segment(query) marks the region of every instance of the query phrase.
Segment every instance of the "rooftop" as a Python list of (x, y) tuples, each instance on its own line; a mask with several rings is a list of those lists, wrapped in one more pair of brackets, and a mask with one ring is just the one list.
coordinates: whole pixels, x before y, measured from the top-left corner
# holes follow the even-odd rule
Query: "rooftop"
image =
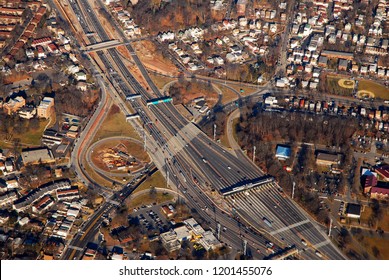
[(380, 175), (386, 178), (389, 178), (389, 165), (386, 165), (382, 166), (376, 169), (376, 172), (380, 174), (378, 175)]
[(346, 213), (349, 214), (356, 215), (360, 216), (361, 210), (361, 205), (357, 204), (349, 203), (347, 204)]
[(24, 164), (35, 163), (40, 161), (45, 162), (50, 161), (54, 161), (55, 159), (51, 151), (47, 148), (37, 148), (39, 149), (30, 150), (26, 150), (22, 152), (21, 156)]
[(279, 158), (277, 157), (284, 158), (290, 158), (291, 152), (291, 148), (287, 146), (279, 145), (277, 145), (276, 152), (276, 157)]

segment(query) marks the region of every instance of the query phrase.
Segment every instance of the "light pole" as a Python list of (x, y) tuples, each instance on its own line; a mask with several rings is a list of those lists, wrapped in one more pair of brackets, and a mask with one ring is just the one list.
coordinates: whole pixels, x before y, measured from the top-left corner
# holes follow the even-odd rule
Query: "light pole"
[(147, 148), (146, 144), (147, 146), (147, 139), (145, 129), (143, 132), (144, 136), (143, 134), (144, 138), (144, 150), (145, 152)]
[(330, 221), (329, 230), (328, 236), (330, 237), (331, 235), (332, 227), (332, 223), (333, 221), (331, 217)]
[(295, 187), (295, 182), (293, 182), (292, 194), (291, 198), (294, 199)]
[(166, 171), (167, 177), (166, 184), (167, 182), (166, 187), (169, 188), (168, 186), (169, 184), (169, 171), (168, 170)]
[(254, 146), (253, 149), (253, 160), (251, 161), (255, 162), (255, 156), (256, 150), (256, 146)]
[(247, 241), (245, 238), (243, 241), (243, 255), (246, 256), (247, 254)]
[(213, 138), (214, 142), (216, 138), (216, 130), (217, 126), (218, 125), (214, 124), (214, 129)]

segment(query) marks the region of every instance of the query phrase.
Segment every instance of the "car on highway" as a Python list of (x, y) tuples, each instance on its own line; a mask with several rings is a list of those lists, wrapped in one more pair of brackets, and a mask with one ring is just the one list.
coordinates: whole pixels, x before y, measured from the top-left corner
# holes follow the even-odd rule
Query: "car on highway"
[(303, 239), (301, 239), (301, 243), (305, 246), (307, 246), (307, 244), (305, 240)]
[(204, 163), (208, 163), (208, 160), (206, 158), (202, 158), (202, 159)]

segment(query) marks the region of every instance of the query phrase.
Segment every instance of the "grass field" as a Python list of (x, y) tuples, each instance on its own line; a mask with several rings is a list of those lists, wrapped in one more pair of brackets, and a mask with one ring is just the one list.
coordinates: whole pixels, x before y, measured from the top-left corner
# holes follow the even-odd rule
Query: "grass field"
[(107, 116), (101, 125), (94, 138), (93, 143), (101, 139), (114, 136), (125, 136), (134, 138), (143, 141), (139, 136), (135, 130), (130, 124), (126, 122), (124, 114), (120, 112), (119, 108), (114, 104), (110, 109), (110, 110)]
[(224, 146), (228, 148), (231, 148), (230, 144), (228, 140), (228, 137), (224, 134), (219, 137), (220, 141), (220, 143)]
[[(382, 230), (387, 231), (389, 231), (389, 208), (385, 208), (387, 209), (382, 209), (383, 213), (382, 212), (382, 217), (378, 220), (377, 225), (378, 228), (379, 226)], [(369, 207), (365, 207), (363, 212), (361, 214), (361, 223), (364, 224), (368, 224), (369, 217), (370, 217), (372, 213), (372, 209)]]
[(128, 203), (126, 203), (126, 204), (130, 210), (131, 209), (144, 205), (151, 204), (155, 202), (159, 204), (160, 203), (171, 201), (175, 198), (172, 194), (164, 194), (160, 192), (156, 194), (154, 198), (148, 193), (132, 198), (130, 196)]
[(341, 78), (334, 76), (330, 76), (329, 74), (326, 78), (326, 83), (328, 91), (328, 93), (337, 95), (350, 96), (352, 95), (353, 89), (351, 88), (345, 88), (340, 86), (339, 84), (339, 80), (341, 80)]
[(236, 118), (233, 120), (232, 127), (233, 136), (236, 142), (238, 142), (237, 130), (236, 128), (240, 120), (239, 118)]
[[(99, 185), (111, 188), (113, 187), (113, 184), (105, 179), (103, 178), (99, 175), (88, 165), (86, 161), (84, 163), (84, 167), (87, 174), (90, 176), (93, 181)], [(118, 183), (119, 185), (119, 182)]]
[[(8, 138), (4, 135), (0, 135), (1, 137), (0, 144), (1, 146), (12, 147), (12, 142), (16, 139), (20, 139), (20, 142), (23, 147), (28, 146), (30, 147), (35, 146), (40, 146), (41, 144), (41, 138), (44, 130), (46, 126), (49, 122), (49, 120), (39, 120), (39, 126), (35, 129), (31, 129), (26, 126), (25, 125), (22, 133), (17, 133), (14, 131), (10, 132), (11, 137), (7, 139)], [(4, 141), (7, 140), (9, 141)]]
[(161, 89), (167, 84), (172, 81), (176, 80), (175, 79), (159, 75), (155, 74), (151, 72), (149, 75), (152, 80), (156, 86), (160, 89)]
[(386, 87), (380, 84), (376, 83), (372, 81), (366, 80), (360, 80), (358, 84), (358, 90), (363, 90), (371, 92), (374, 94), (375, 98), (379, 98), (385, 100), (389, 100), (389, 88)]
[(24, 143), (32, 145), (40, 145), (42, 135), (44, 130), (46, 126), (50, 121), (51, 120), (40, 120), (39, 123), (39, 128), (35, 129), (30, 129), (26, 131), (24, 131), (19, 135), (14, 135), (14, 138), (20, 138), (22, 143)]
[(364, 237), (361, 243), (362, 243), (369, 253), (374, 256), (373, 249), (372, 249), (374, 246), (378, 248), (379, 252), (377, 259), (389, 260), (389, 240), (384, 238), (363, 236)]
[[(240, 92), (241, 96), (245, 96), (249, 95), (253, 93), (258, 90), (255, 88), (249, 87), (242, 85), (233, 84), (229, 84), (229, 86), (239, 92)], [(242, 90), (243, 90), (243, 92), (239, 91)]]
[(221, 102), (223, 105), (238, 99), (238, 95), (230, 89), (227, 88), (221, 85), (216, 85), (219, 87), (223, 94), (222, 97)]
[(166, 188), (166, 181), (160, 171), (157, 171), (151, 176), (146, 179), (134, 192), (135, 193), (148, 189), (152, 186), (156, 188)]

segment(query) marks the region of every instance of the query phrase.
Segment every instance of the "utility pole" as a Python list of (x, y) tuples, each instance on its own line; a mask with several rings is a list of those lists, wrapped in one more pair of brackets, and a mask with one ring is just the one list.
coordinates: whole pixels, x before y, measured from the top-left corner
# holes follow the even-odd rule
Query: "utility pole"
[(247, 241), (245, 238), (243, 241), (243, 253), (245, 257), (247, 254)]
[(255, 162), (256, 146), (254, 146), (253, 149), (253, 162)]
[(216, 130), (217, 126), (218, 125), (214, 124), (214, 129), (213, 138), (214, 142), (216, 138)]
[(292, 194), (291, 198), (294, 199), (295, 187), (295, 182), (293, 182)]

